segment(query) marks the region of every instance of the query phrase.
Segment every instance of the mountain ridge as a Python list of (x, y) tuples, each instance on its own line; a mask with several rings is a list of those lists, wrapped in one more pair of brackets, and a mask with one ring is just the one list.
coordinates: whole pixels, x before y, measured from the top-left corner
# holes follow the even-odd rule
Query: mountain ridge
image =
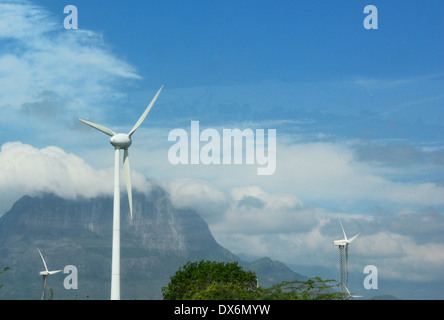
[[(109, 299), (112, 232), (112, 196), (102, 196), (90, 198), (65, 199), (50, 193), (42, 193), (35, 196), (23, 196), (0, 219), (0, 267), (7, 266), (12, 268), (0, 277), (0, 282), (5, 285), (0, 292), (0, 297), (8, 299), (37, 299), (41, 294), (38, 273), (44, 267), (36, 249), (41, 249), (49, 268), (63, 269), (62, 266), (73, 265), (78, 269), (78, 290), (66, 290), (63, 286), (63, 279), (68, 275), (61, 273), (48, 278), (48, 287), (54, 288), (54, 297), (60, 299)], [(242, 261), (234, 254), (217, 243), (205, 221), (194, 210), (174, 208), (167, 192), (159, 187), (155, 187), (148, 195), (136, 192), (133, 195), (133, 221), (129, 218), (127, 201), (122, 196), (121, 207), (121, 286), (123, 299), (161, 299), (161, 287), (167, 285), (169, 279), (185, 262), (202, 259), (229, 262), (237, 261), (246, 269), (259, 268), (252, 262)], [(303, 276), (272, 262), (271, 269), (257, 273), (261, 285), (270, 284), (283, 276), (288, 280), (303, 279)], [(270, 276), (274, 271), (279, 271), (280, 275)]]

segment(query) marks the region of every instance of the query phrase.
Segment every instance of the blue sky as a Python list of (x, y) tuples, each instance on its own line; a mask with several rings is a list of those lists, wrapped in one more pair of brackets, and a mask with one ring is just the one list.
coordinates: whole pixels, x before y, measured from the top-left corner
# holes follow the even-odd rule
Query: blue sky
[(104, 32), (105, 40), (115, 48), (115, 52), (133, 62), (143, 75), (149, 75), (152, 81), (165, 81), (170, 87), (253, 82), (272, 80), (291, 81), (335, 80), (351, 76), (401, 78), (434, 73), (443, 67), (441, 56), (443, 46), (437, 39), (442, 29), (437, 1), (424, 5), (413, 2), (404, 3), (395, 1), (375, 3), (379, 8), (381, 28), (376, 32), (369, 32), (361, 27), (364, 16), (362, 10), (368, 2), (355, 0), (352, 5), (344, 1), (326, 3), (321, 1), (278, 1), (193, 1), (189, 3), (178, 1), (136, 3), (124, 6), (112, 1), (105, 5), (98, 2), (91, 4), (86, 1), (70, 1), (80, 9), (80, 27)]
[[(327, 277), (337, 277), (337, 248), (330, 243), (342, 234), (336, 216), (341, 216), (349, 234), (362, 233), (351, 250), (353, 257), (351, 290), (363, 295), (390, 293), (408, 298), (443, 297), (444, 233), (444, 137), (443, 118), (444, 86), (442, 2), (438, 1), (230, 1), (37, 1), (0, 1), (0, 160), (2, 164), (0, 179), (2, 214), (23, 194), (49, 190), (66, 197), (89, 196), (112, 192), (112, 149), (104, 136), (79, 122), (81, 118), (105, 125), (116, 131), (129, 131), (161, 85), (165, 86), (155, 105), (134, 137), (130, 153), (134, 187), (140, 191), (147, 191), (154, 180), (170, 191), (175, 206), (196, 209), (208, 223), (215, 238), (229, 250), (250, 258), (266, 256), (283, 261), (302, 273), (317, 270)], [(190, 130), (190, 121), (199, 121), (201, 129), (213, 128), (221, 132), (226, 128), (277, 129), (276, 172), (269, 176), (257, 176), (256, 165), (172, 165), (168, 160), (168, 133), (175, 128)], [(362, 269), (370, 263), (380, 269), (382, 289), (377, 292), (364, 291)], [(378, 8), (378, 30), (365, 30), (363, 8), (370, 3)], [(78, 30), (65, 30), (63, 7), (69, 4), (78, 8)]]

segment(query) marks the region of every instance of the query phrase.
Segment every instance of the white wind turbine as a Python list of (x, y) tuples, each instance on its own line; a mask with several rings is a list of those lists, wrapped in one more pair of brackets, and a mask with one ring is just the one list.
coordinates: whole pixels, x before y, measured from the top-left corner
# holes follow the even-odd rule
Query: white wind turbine
[(136, 130), (141, 124), (154, 104), (163, 87), (162, 86), (137, 122), (128, 134), (114, 132), (108, 128), (85, 120), (79, 119), (80, 121), (110, 136), (110, 143), (115, 149), (114, 182), (114, 193), (113, 216), (113, 229), (112, 252), (112, 267), (111, 290), (111, 300), (120, 300), (120, 180), (120, 164), (119, 166), (120, 150), (124, 149), (124, 157), (123, 161), (124, 173), (129, 203), (130, 215), (132, 220), (132, 192), (130, 176), (130, 169), (128, 149), (132, 142), (131, 137)]
[[(347, 237), (345, 232), (341, 221), (339, 217), (339, 222), (340, 222), (344, 237), (344, 239), (332, 241), (334, 245), (339, 246), (340, 264), (340, 284), (341, 292), (344, 293), (348, 292), (348, 290), (346, 286), (347, 285), (348, 277), (348, 248), (349, 244), (355, 240), (358, 236), (359, 234), (356, 235), (349, 239)], [(344, 258), (344, 250), (345, 252), (345, 261)]]
[(363, 296), (359, 295), (352, 295), (346, 286), (345, 288), (349, 299), (354, 298), (360, 298)]
[(43, 290), (41, 300), (45, 300), (46, 294), (46, 289), (47, 279), (48, 275), (50, 275), (58, 273), (62, 271), (62, 270), (49, 271), (47, 267), (47, 265), (43, 256), (40, 250), (38, 248), (38, 251), (44, 264), (45, 270), (40, 272), (40, 276), (41, 274), (43, 278)]

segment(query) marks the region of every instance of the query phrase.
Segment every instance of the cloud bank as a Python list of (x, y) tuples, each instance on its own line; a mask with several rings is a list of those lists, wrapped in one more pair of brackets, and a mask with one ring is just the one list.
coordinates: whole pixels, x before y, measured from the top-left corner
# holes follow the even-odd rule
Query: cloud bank
[[(24, 195), (32, 195), (42, 192), (49, 192), (65, 198), (87, 197), (86, 198), (113, 194), (113, 177), (114, 171), (113, 167), (102, 169), (94, 169), (81, 158), (73, 154), (67, 153), (59, 147), (49, 146), (41, 149), (19, 142), (13, 142), (2, 145), (0, 153), (0, 170), (1, 214), (5, 213), (15, 201)], [(142, 192), (150, 192), (151, 184), (142, 174), (133, 170), (131, 174), (133, 188)], [(120, 181), (124, 181), (122, 172)], [(121, 184), (122, 190), (124, 184)]]
[[(442, 236), (444, 229), (444, 214), (432, 209), (415, 211), (411, 210), (403, 210), (386, 215), (371, 215), (331, 211), (302, 202), (293, 194), (281, 193), (277, 194), (269, 193), (256, 185), (242, 188), (233, 188), (230, 194), (223, 195), (215, 186), (209, 187), (207, 182), (197, 181), (186, 181), (194, 187), (181, 194), (180, 190), (171, 188), (179, 192), (174, 205), (195, 209), (208, 221), (214, 236), (223, 245), (238, 254), (243, 254), (251, 258), (269, 256), (293, 265), (298, 265), (329, 268), (334, 271), (337, 267), (337, 247), (333, 246), (332, 241), (342, 238), (342, 232), (337, 217), (341, 215), (348, 237), (361, 233), (351, 247), (350, 251), (353, 262), (350, 267), (351, 272), (361, 273), (366, 265), (375, 265), (379, 270), (381, 280), (407, 280), (416, 282), (431, 281), (443, 281), (442, 267), (444, 263), (444, 243)], [(177, 200), (186, 194), (193, 200), (187, 201)], [(222, 202), (224, 210), (221, 216), (217, 209)], [(186, 186), (174, 180), (173, 185), (180, 184)], [(205, 194), (197, 190), (206, 189)], [(213, 214), (219, 218), (214, 219)]]
[[(443, 213), (426, 204), (426, 194), (419, 198), (424, 204), (423, 209), (410, 209), (406, 198), (402, 202), (404, 209), (396, 211), (381, 207), (371, 215), (359, 212), (339, 211), (324, 207), (320, 203), (303, 201), (294, 188), (287, 191), (268, 191), (265, 187), (244, 181), (244, 186), (231, 187), (228, 192), (205, 180), (193, 178), (177, 178), (157, 182), (169, 192), (174, 206), (181, 208), (194, 209), (207, 221), (216, 240), (233, 252), (254, 257), (269, 256), (293, 265), (321, 266), (333, 269), (337, 268), (337, 248), (332, 245), (332, 241), (340, 238), (342, 234), (337, 218), (341, 216), (348, 235), (362, 234), (352, 245), (353, 262), (350, 266), (352, 271), (361, 272), (365, 265), (376, 265), (381, 272), (381, 279), (404, 279), (408, 273), (411, 281), (443, 281), (442, 267), (444, 263), (444, 218)], [(80, 157), (55, 146), (49, 146), (41, 149), (19, 142), (10, 142), (3, 145), (0, 152), (0, 192), (3, 212), (22, 195), (43, 192), (52, 192), (64, 198), (92, 197), (104, 194), (112, 195), (113, 168), (95, 169)], [(133, 187), (142, 192), (148, 192), (153, 183), (137, 170), (132, 172)], [(346, 175), (349, 170), (345, 164), (350, 159), (342, 148), (336, 157), (330, 156), (336, 167), (343, 167), (336, 179)], [(329, 197), (323, 194), (324, 188), (320, 185), (318, 198)], [(321, 176), (330, 170), (327, 164), (318, 175)], [(397, 185), (388, 183), (388, 187), (396, 189)], [(305, 178), (299, 183), (306, 184), (310, 181)], [(433, 191), (429, 197), (435, 200)], [(372, 187), (381, 187), (379, 182)], [(315, 155), (319, 152), (317, 144)], [(363, 171), (364, 176), (370, 173)]]

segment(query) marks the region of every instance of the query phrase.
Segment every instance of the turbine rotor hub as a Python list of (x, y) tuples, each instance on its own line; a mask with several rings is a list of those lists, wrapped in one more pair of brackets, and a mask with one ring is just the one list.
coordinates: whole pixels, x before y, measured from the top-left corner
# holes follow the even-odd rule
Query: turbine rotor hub
[(116, 134), (110, 138), (110, 142), (115, 148), (120, 149), (126, 149), (131, 145), (132, 141), (128, 134)]

